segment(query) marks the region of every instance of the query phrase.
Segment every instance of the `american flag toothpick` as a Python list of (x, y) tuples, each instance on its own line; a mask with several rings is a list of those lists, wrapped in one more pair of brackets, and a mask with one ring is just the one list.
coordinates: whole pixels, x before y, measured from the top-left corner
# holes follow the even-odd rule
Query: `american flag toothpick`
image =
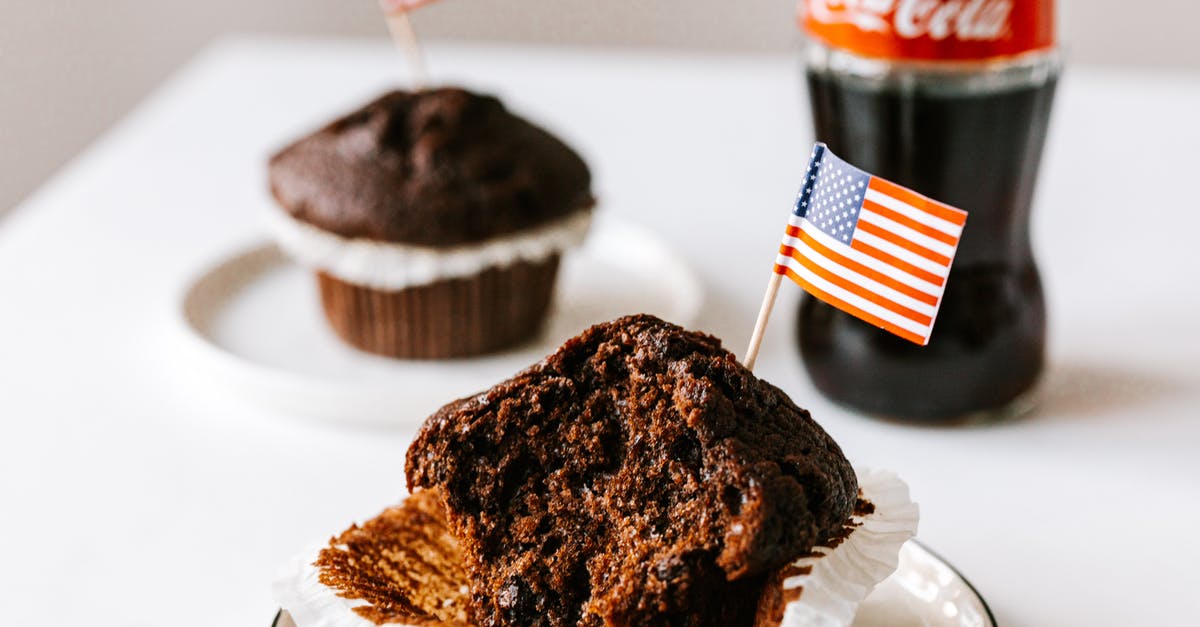
[(815, 297), (858, 318), (923, 346), (928, 342), (966, 218), (966, 213), (863, 171), (835, 156), (824, 144), (818, 143), (814, 148), (805, 177), (788, 223), (745, 361), (746, 366), (752, 369), (782, 276), (787, 276)]

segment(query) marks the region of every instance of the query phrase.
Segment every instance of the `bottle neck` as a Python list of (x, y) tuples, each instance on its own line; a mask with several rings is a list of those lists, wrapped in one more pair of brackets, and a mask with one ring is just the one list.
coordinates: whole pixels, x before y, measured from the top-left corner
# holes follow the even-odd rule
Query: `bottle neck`
[(810, 40), (805, 49), (805, 62), (809, 71), (824, 74), (836, 74), (840, 77), (871, 86), (919, 85), (928, 90), (945, 90), (956, 94), (989, 93), (1024, 87), (1043, 85), (1057, 77), (1061, 71), (1062, 59), (1060, 49), (1054, 48), (1031, 52), (1012, 57), (967, 61), (935, 61), (884, 59), (863, 56)]

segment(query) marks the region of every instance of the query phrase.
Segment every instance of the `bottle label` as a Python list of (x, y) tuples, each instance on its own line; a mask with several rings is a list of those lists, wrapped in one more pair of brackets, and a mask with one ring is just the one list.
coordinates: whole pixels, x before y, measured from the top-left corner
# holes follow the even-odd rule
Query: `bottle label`
[(1011, 56), (1054, 47), (1054, 4), (1052, 0), (801, 0), (799, 21), (810, 36), (830, 46), (870, 57), (938, 61), (980, 60)]

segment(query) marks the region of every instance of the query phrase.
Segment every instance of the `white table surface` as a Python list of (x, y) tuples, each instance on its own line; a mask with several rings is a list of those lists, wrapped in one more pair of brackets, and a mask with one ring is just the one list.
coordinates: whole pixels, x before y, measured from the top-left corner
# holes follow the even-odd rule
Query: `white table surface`
[[(403, 455), (412, 430), (350, 430), (301, 422), (250, 403), (200, 376), (180, 357), (175, 312), (183, 281), (204, 264), (261, 235), (257, 214), (267, 202), (263, 163), (272, 149), (400, 80), (403, 67), (386, 42), (298, 41), (247, 38), (216, 44), (190, 64), (0, 224), (0, 625), (266, 626), (275, 610), (268, 588), (275, 571), (293, 552), (383, 508), (403, 494)], [(757, 370), (812, 411), (857, 463), (899, 470), (923, 506), (921, 538), (962, 570), (988, 598), (1002, 625), (1195, 625), (1200, 607), (1200, 286), (1196, 232), (1200, 227), (1200, 202), (1188, 190), (1200, 164), (1200, 75), (1094, 71), (1071, 67), (1061, 87), (1036, 206), (1035, 239), (1051, 307), (1050, 365), (1039, 410), (1028, 419), (996, 427), (955, 430), (905, 427), (871, 421), (830, 405), (807, 382), (792, 345), (796, 287), (785, 287)], [(603, 209), (660, 229), (706, 277), (710, 303), (699, 325), (742, 353), (811, 139), (792, 56), (718, 56), (434, 45), (428, 54), (437, 78), (499, 92), (512, 107), (567, 137), (593, 164)]]

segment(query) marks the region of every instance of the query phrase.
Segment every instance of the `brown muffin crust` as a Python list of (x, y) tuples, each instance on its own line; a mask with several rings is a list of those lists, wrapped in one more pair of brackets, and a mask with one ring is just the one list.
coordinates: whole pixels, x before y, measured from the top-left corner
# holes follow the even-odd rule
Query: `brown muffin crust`
[(839, 532), (854, 508), (857, 486), (853, 470), (833, 440), (779, 389), (755, 377), (713, 338), (641, 314), (592, 327), (540, 363), (484, 393), (449, 404), (428, 419), (407, 454), (406, 469), (410, 488), (438, 488), (444, 496), (450, 525), (463, 548), (471, 582), (470, 619), (475, 625), (753, 626), (759, 597), (773, 572)]
[(577, 154), (551, 134), (508, 112), (497, 99), (453, 87), (411, 93), (394, 90), (289, 146), (269, 160), (269, 177), (273, 196), (294, 218), (344, 237), (438, 247), (473, 243), (531, 228), (592, 206), (589, 170)]
[(322, 550), (315, 564), (320, 570), (319, 581), (346, 598), (365, 600), (367, 604), (353, 609), (357, 614), (376, 624), (397, 623), (425, 626), (467, 627), (464, 583), (466, 576), (460, 547), (446, 526), (441, 500), (432, 490), (412, 494), (401, 505), (390, 508), (362, 525), (355, 525), (330, 541), (330, 546)]

